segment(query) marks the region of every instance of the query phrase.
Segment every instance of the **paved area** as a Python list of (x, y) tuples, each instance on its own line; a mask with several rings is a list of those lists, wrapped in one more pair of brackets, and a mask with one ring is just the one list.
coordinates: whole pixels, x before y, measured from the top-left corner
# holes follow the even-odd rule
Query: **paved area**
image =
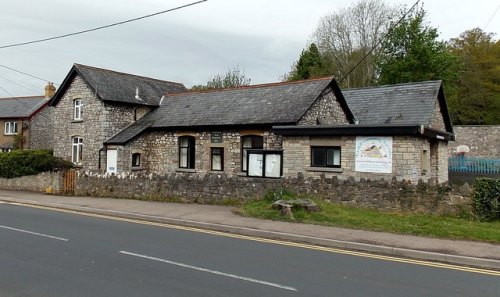
[(0, 190), (0, 201), (52, 207), (83, 212), (180, 225), (214, 230), (245, 235), (307, 243), (338, 248), (376, 253), (457, 264), (474, 266), (500, 270), (500, 245), (480, 242), (438, 239), (407, 235), (329, 227), (313, 225), (262, 220), (253, 218), (243, 217), (235, 213), (235, 207), (139, 201), (135, 200), (50, 195), (28, 192)]

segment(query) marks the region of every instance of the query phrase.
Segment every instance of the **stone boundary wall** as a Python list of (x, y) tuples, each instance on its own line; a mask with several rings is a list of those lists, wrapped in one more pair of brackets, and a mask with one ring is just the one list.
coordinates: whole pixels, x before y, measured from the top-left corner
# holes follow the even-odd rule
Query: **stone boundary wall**
[(0, 188), (7, 190), (17, 190), (37, 192), (46, 192), (49, 187), (51, 188), (53, 193), (58, 193), (62, 192), (63, 182), (63, 172), (44, 172), (37, 175), (26, 176), (15, 178), (8, 179), (6, 178), (0, 178)]
[(456, 148), (460, 145), (466, 145), (470, 148), (470, 152), (465, 156), (474, 157), (495, 158), (500, 160), (500, 125), (471, 125), (467, 126), (454, 126), (454, 132), (456, 137), (456, 141), (449, 142), (448, 146), (449, 150), (449, 155), (452, 156), (456, 154)]
[[(300, 177), (293, 178), (273, 179), (250, 178), (234, 176), (228, 177), (223, 174), (208, 174), (204, 175), (177, 173), (164, 176), (146, 175), (142, 176), (120, 176), (92, 175), (81, 174), (77, 177), (75, 195), (80, 196), (126, 198), (143, 200), (174, 201), (209, 204), (218, 203), (234, 200), (242, 201), (264, 197), (268, 191), (278, 191), (282, 189), (286, 189), (300, 195), (308, 195), (325, 199), (346, 205), (390, 211), (407, 211), (423, 213), (457, 213), (464, 209), (470, 209), (471, 189), (466, 185), (452, 189), (446, 186), (431, 186), (425, 183), (413, 185), (405, 181), (372, 181), (363, 179), (357, 182), (353, 178), (346, 180), (340, 180), (335, 177), (327, 178), (323, 176), (318, 179)], [(46, 192), (47, 187), (51, 187), (54, 194), (61, 194), (63, 186), (63, 172), (58, 173), (42, 173), (38, 175), (7, 179), (0, 178), (0, 189)]]
[(470, 206), (470, 190), (468, 186), (452, 189), (445, 186), (430, 186), (424, 183), (413, 185), (407, 182), (389, 181), (371, 181), (363, 179), (359, 182), (352, 179), (340, 180), (335, 177), (318, 179), (298, 177), (294, 178), (270, 179), (252, 178), (233, 176), (229, 177), (223, 174), (208, 174), (204, 175), (194, 174), (175, 173), (164, 176), (147, 175), (143, 176), (115, 176), (109, 177), (97, 175), (82, 175), (78, 177), (74, 195), (102, 197), (131, 198), (145, 200), (160, 200), (190, 202), (207, 204), (216, 203), (223, 203), (227, 200), (235, 200), (244, 201), (249, 199), (262, 198), (269, 191), (278, 191), (284, 188), (300, 195), (309, 195), (352, 206), (372, 208), (393, 211), (410, 211), (426, 213), (456, 213)]

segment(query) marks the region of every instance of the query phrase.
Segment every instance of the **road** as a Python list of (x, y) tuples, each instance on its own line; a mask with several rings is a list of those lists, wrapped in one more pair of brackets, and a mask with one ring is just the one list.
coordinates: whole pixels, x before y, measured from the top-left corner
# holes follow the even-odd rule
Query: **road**
[(391, 261), (376, 258), (339, 253), (327, 249), (321, 250), (225, 236), (177, 228), (137, 223), (92, 216), (0, 203), (0, 296), (38, 296), (219, 296), (407, 296), (500, 296), (500, 273), (481, 273)]

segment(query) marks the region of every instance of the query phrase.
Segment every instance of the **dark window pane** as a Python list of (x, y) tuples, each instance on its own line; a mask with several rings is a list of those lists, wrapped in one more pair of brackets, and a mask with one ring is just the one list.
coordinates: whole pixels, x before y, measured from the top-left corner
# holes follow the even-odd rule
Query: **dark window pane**
[(317, 166), (322, 167), (326, 166), (326, 150), (323, 148), (313, 148), (312, 151), (312, 166)]

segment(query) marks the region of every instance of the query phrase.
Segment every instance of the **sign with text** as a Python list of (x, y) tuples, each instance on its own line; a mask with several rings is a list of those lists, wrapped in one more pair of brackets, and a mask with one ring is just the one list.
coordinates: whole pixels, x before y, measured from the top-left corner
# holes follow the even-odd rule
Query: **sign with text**
[(355, 161), (355, 171), (360, 172), (385, 173), (392, 173), (392, 164), (393, 142), (392, 137), (364, 137), (360, 136), (356, 138)]

